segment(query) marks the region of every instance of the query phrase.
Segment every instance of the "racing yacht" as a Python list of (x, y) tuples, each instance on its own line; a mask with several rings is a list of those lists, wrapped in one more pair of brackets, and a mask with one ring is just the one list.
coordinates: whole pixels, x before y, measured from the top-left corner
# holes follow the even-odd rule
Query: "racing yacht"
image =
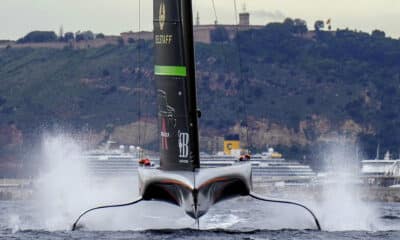
[(311, 214), (315, 221), (317, 228), (320, 229), (319, 222), (311, 210), (302, 204), (290, 201), (266, 198), (252, 192), (252, 167), (250, 162), (241, 162), (230, 166), (213, 168), (200, 168), (198, 121), (201, 115), (197, 107), (195, 72), (195, 62), (193, 32), (192, 0), (153, 0), (154, 28), (154, 72), (158, 96), (159, 110), (158, 114), (160, 134), (160, 167), (140, 167), (138, 171), (140, 197), (130, 203), (108, 206), (102, 206), (91, 209), (81, 214), (74, 224), (72, 229), (75, 230), (81, 217), (92, 211), (106, 208), (130, 206), (143, 201), (157, 201), (169, 203), (182, 207), (187, 215), (197, 220), (207, 213), (214, 204), (225, 200), (242, 196), (248, 196), (261, 201), (273, 202), (296, 205), (305, 209)]

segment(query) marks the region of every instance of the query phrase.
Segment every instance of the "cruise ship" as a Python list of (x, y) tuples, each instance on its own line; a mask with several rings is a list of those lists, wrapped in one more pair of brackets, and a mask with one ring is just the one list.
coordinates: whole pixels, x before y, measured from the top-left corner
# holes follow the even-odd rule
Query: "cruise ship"
[(367, 160), (363, 160), (361, 163), (362, 166), (361, 169), (362, 176), (364, 180), (364, 183), (370, 185), (383, 186), (387, 187), (388, 186), (399, 186), (400, 182), (400, 159), (392, 159), (390, 153), (391, 152), (386, 152), (384, 159)]
[(115, 142), (110, 140), (103, 145), (96, 149), (88, 151), (83, 154), (83, 158), (86, 162), (89, 169), (92, 174), (96, 176), (111, 177), (117, 176), (126, 175), (136, 174), (140, 159), (143, 151), (140, 147), (119, 145)]
[[(295, 183), (308, 183), (316, 177), (316, 173), (307, 165), (303, 165), (296, 161), (289, 161), (283, 158), (281, 154), (276, 152), (271, 147), (267, 152), (251, 155), (244, 154), (244, 151), (240, 147), (240, 142), (239, 137), (234, 135), (225, 137), (224, 146), (224, 151), (216, 154), (212, 154), (200, 153), (200, 159), (201, 167), (210, 168), (233, 165), (241, 161), (251, 161), (253, 169), (253, 181), (265, 183), (268, 182), (274, 183), (281, 182), (286, 184)], [(109, 141), (97, 149), (86, 152), (83, 157), (87, 162), (89, 169), (95, 176), (104, 177), (126, 176), (136, 174), (139, 166), (139, 162), (145, 158), (149, 159), (151, 163), (157, 165), (159, 161), (157, 156), (149, 156), (143, 154), (144, 150), (139, 147), (119, 145), (115, 142)]]
[(240, 140), (238, 135), (233, 135), (229, 136), (226, 136), (224, 142), (224, 151), (214, 155), (210, 155), (202, 152), (200, 156), (201, 161), (200, 162), (202, 167), (209, 167), (207, 168), (226, 166), (232, 165), (240, 161), (249, 161), (252, 163), (253, 173), (253, 182), (269, 182), (273, 183), (280, 182), (287, 184), (294, 183), (308, 183), (316, 178), (317, 174), (308, 165), (304, 165), (296, 161), (289, 161), (283, 158), (282, 154), (275, 152), (273, 148), (269, 148), (267, 152), (251, 155), (240, 147)]

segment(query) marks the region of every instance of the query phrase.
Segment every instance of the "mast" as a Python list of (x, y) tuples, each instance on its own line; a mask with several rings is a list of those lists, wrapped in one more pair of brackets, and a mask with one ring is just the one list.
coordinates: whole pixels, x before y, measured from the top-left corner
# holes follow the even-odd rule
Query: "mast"
[(193, 32), (193, 25), (192, 0), (154, 0), (154, 32), (155, 66), (154, 70), (158, 97), (159, 111), (158, 115), (160, 131), (160, 164), (162, 170), (181, 170), (192, 171), (200, 167), (199, 154), (199, 145), (197, 99), (196, 94), (195, 69)]

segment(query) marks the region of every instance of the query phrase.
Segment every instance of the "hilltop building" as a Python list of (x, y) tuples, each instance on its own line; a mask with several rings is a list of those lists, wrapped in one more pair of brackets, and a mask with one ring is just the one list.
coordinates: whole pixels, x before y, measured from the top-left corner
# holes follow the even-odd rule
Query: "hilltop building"
[[(194, 29), (194, 37), (196, 42), (206, 43), (208, 44), (212, 42), (212, 33), (219, 28), (225, 29), (227, 33), (230, 40), (234, 39), (236, 35), (237, 31), (243, 31), (253, 29), (259, 29), (265, 26), (261, 25), (250, 25), (250, 13), (246, 11), (239, 14), (239, 25), (228, 25), (218, 24), (200, 25), (200, 17), (198, 12), (197, 14)], [(130, 31), (130, 32), (121, 33), (121, 36), (127, 43), (130, 39), (135, 40), (141, 39), (148, 40), (153, 40), (153, 32), (147, 31), (138, 32), (134, 32)]]
[[(120, 36), (103, 36), (100, 38), (96, 37), (91, 31), (86, 31), (84, 32), (79, 32), (75, 33), (75, 39), (66, 41), (58, 41), (35, 43), (37, 42), (18, 43), (15, 41), (0, 41), (0, 49), (5, 48), (23, 48), (27, 47), (34, 48), (47, 48), (62, 49), (66, 47), (70, 47), (74, 49), (82, 49), (102, 47), (109, 44), (114, 45), (120, 44), (121, 37), (126, 45), (140, 39), (147, 40), (153, 40), (154, 36), (152, 31), (131, 32), (133, 31), (121, 33)], [(250, 13), (244, 11), (239, 14), (239, 23), (230, 25), (218, 24), (218, 23), (206, 25), (201, 25), (199, 12), (196, 16), (194, 30), (194, 37), (196, 42), (209, 44), (214, 41), (217, 41), (213, 37), (214, 33), (221, 33), (221, 28), (226, 40), (233, 40), (235, 37), (238, 31), (244, 31), (254, 29), (259, 29), (265, 26), (261, 25), (251, 25), (250, 18)], [(69, 33), (73, 38), (74, 33)]]
[(242, 26), (249, 26), (250, 24), (250, 13), (245, 11), (245, 12), (240, 13), (239, 16), (239, 25)]

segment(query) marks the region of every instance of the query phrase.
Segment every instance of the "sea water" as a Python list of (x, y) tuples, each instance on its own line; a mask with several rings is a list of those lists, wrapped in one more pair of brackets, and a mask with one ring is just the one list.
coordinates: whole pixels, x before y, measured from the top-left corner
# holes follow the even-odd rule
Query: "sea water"
[[(132, 170), (132, 176), (109, 179), (100, 179), (91, 175), (81, 159), (84, 144), (79, 139), (63, 134), (44, 136), (40, 155), (42, 159), (41, 173), (36, 183), (35, 195), (32, 200), (26, 201), (0, 202), (0, 239), (7, 239), (377, 239), (400, 239), (400, 203), (366, 203), (359, 198), (357, 185), (353, 184), (354, 177), (352, 172), (337, 176), (336, 181), (327, 183), (323, 191), (322, 198), (318, 201), (305, 200), (321, 220), (322, 232), (316, 231), (312, 218), (301, 209), (295, 207), (260, 202), (244, 197), (217, 204), (209, 213), (200, 220), (200, 230), (194, 221), (185, 215), (181, 209), (167, 204), (155, 202), (145, 202), (126, 208), (103, 210), (91, 213), (82, 219), (83, 229), (75, 232), (70, 231), (73, 222), (82, 211), (100, 205), (130, 202), (138, 196), (137, 177)], [(336, 170), (354, 159), (348, 153), (343, 154), (339, 147), (326, 154), (340, 160), (328, 168)]]

